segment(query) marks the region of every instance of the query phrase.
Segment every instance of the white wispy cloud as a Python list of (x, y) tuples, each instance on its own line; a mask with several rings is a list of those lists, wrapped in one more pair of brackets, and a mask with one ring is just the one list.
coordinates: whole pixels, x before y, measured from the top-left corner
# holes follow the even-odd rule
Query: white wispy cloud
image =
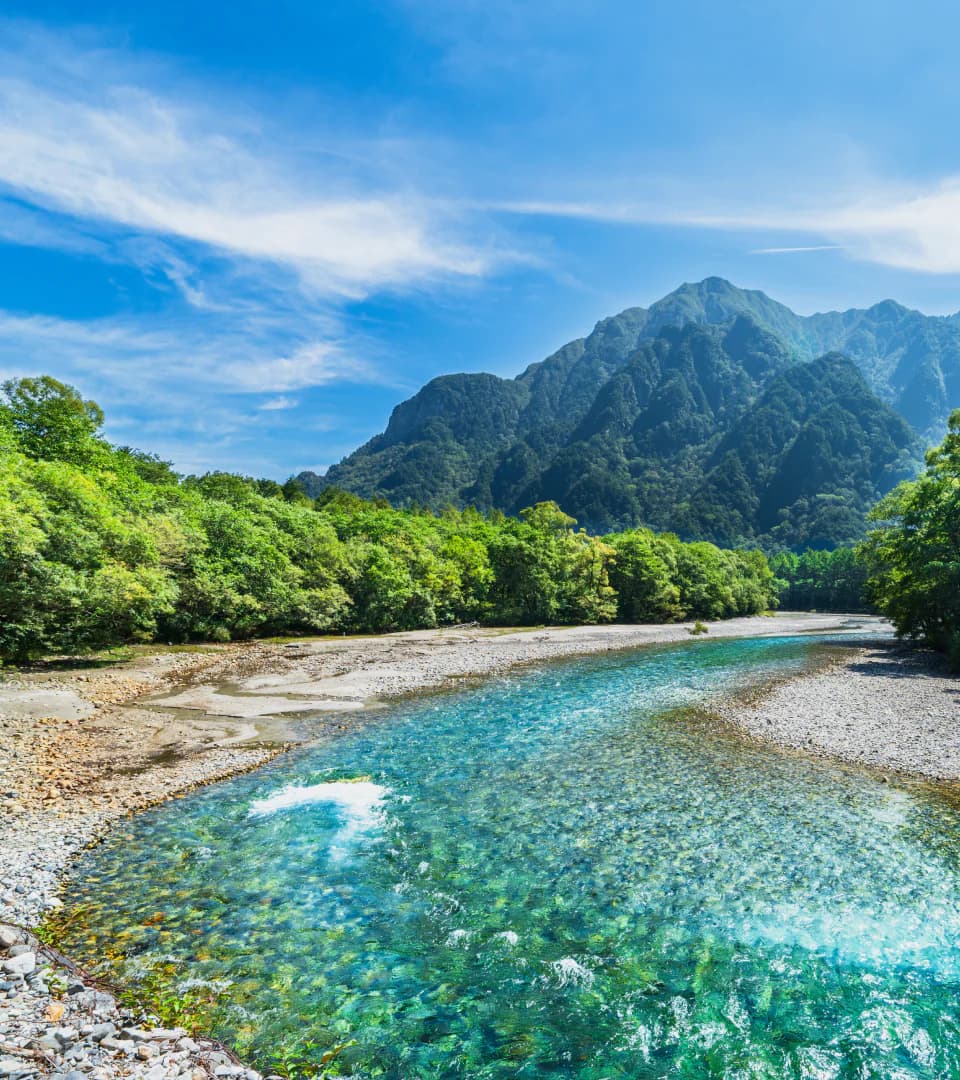
[[(284, 478), (293, 468), (272, 439), (283, 425), (282, 414), (301, 402), (292, 392), (339, 383), (385, 382), (383, 374), (374, 372), (366, 361), (352, 356), (341, 342), (274, 340), (285, 331), (267, 322), (240, 321), (232, 333), (216, 321), (211, 327), (189, 318), (154, 317), (148, 330), (140, 319), (119, 317), (91, 320), (71, 320), (45, 316), (26, 316), (0, 310), (0, 379), (48, 373), (81, 389), (106, 409), (106, 436), (119, 443), (145, 447), (173, 461), (182, 472), (201, 472), (219, 468)], [(334, 417), (318, 423), (313, 416), (298, 429), (338, 434), (344, 425)], [(346, 435), (347, 443), (360, 442), (360, 436)], [(337, 336), (331, 327), (322, 328), (332, 339)]]
[(258, 408), (263, 411), (280, 411), (298, 407), (299, 399), (287, 396), (279, 396), (281, 397), (270, 398), (260, 404)]
[[(411, 147), (325, 129), (323, 116), (314, 116), (305, 131), (210, 86), (198, 85), (157, 58), (137, 57), (91, 33), (53, 36), (35, 24), (0, 22), (0, 241), (61, 251), (131, 268), (168, 299), (107, 317), (75, 319), (0, 310), (0, 372), (5, 376), (51, 372), (104, 403), (118, 436), (151, 440), (153, 446), (182, 446), (177, 461), (183, 468), (226, 466), (244, 434), (297, 404), (296, 392), (338, 383), (392, 384), (375, 363), (377, 344), (348, 329), (345, 305), (378, 292), (420, 289), (479, 279), (512, 256), (487, 237), (471, 237), (462, 210), (402, 184), (394, 155), (411, 154)], [(249, 408), (222, 403), (249, 394)], [(124, 430), (124, 415), (139, 418)]]
[(209, 330), (192, 320), (167, 320), (155, 316), (147, 330), (139, 318), (114, 317), (96, 320), (69, 320), (46, 316), (25, 316), (0, 310), (0, 365), (9, 375), (24, 367), (26, 357), (36, 358), (26, 365), (58, 372), (62, 378), (110, 385), (140, 395), (145, 392), (188, 399), (194, 391), (264, 394), (298, 390), (339, 381), (362, 383), (379, 378), (365, 359), (354, 357), (336, 340), (289, 341), (283, 346), (275, 342), (279, 327), (261, 327), (258, 333), (253, 321), (242, 323), (234, 333), (217, 324)]
[(675, 201), (663, 197), (636, 201), (541, 199), (508, 201), (497, 204), (498, 211), (508, 214), (570, 218), (611, 224), (666, 225), (734, 231), (760, 231), (817, 238), (817, 243), (787, 244), (755, 249), (754, 254), (768, 254), (835, 249), (861, 260), (901, 269), (940, 274), (960, 273), (960, 176), (950, 176), (927, 186), (895, 184), (867, 175), (843, 191), (828, 192), (820, 188), (809, 203), (794, 201), (777, 205), (733, 195), (722, 202), (707, 189), (699, 200)]
[(767, 247), (752, 249), (748, 254), (757, 255), (794, 254), (800, 253), (830, 251), (842, 250), (842, 245), (832, 244), (815, 244), (813, 245), (783, 246), (777, 247)]
[[(100, 51), (83, 54), (65, 44), (55, 51), (47, 41), (44, 64), (30, 65), (29, 74), (8, 74), (0, 79), (0, 186), (24, 201), (73, 218), (204, 245), (228, 255), (292, 267), (307, 285), (319, 292), (361, 296), (373, 289), (408, 285), (442, 276), (481, 276), (493, 267), (498, 255), (460, 237), (448, 207), (416, 194), (317, 167), (317, 156), (301, 161), (283, 149), (283, 140), (221, 111), (130, 80), (131, 74), (125, 67), (111, 77), (111, 56)], [(24, 69), (0, 48), (0, 66), (6, 71)]]

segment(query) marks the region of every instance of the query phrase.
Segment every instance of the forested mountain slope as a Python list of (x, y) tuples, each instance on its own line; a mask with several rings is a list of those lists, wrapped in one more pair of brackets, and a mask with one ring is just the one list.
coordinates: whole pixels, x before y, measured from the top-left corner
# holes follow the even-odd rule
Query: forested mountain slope
[[(395, 409), (386, 430), (321, 477), (303, 473), (300, 479), (312, 494), (330, 484), (399, 504), (495, 506), (513, 512), (540, 499), (554, 498), (589, 527), (605, 529), (641, 522), (726, 542), (757, 538), (796, 545), (808, 541), (831, 544), (860, 534), (866, 502), (918, 467), (921, 448), (902, 418), (928, 440), (960, 399), (960, 318), (926, 316), (888, 301), (868, 309), (801, 317), (762, 293), (739, 289), (718, 277), (682, 287), (649, 308), (628, 308), (511, 380), (481, 373), (438, 377)], [(835, 378), (828, 379), (820, 402), (813, 387), (779, 398), (778, 439), (761, 468), (737, 442), (740, 422), (774, 380), (788, 369), (838, 351), (850, 356), (860, 373), (844, 367), (847, 391), (839, 395)], [(784, 471), (799, 466), (822, 479), (818, 491), (810, 490), (811, 480), (789, 484)], [(803, 397), (803, 420), (789, 411)]]

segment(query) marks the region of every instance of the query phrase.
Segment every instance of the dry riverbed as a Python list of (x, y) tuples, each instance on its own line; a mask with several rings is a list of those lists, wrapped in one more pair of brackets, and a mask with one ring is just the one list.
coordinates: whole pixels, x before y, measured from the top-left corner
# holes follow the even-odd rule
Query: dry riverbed
[[(386, 635), (139, 651), (132, 660), (105, 667), (53, 668), (0, 680), (0, 924), (38, 925), (45, 911), (57, 905), (60, 876), (74, 855), (120, 817), (188, 789), (261, 764), (293, 742), (332, 735), (363, 720), (363, 709), (395, 695), (456, 684), (457, 679), (495, 675), (520, 664), (690, 639), (687, 625), (554, 628), (521, 631), (463, 628)], [(151, 1030), (152, 1019), (119, 1010), (116, 1002), (22, 932), (0, 930), (0, 1080), (48, 1074), (63, 1080), (108, 1080), (121, 1076), (169, 1077), (244, 1076), (245, 1068), (213, 1044), (192, 1040), (179, 1031)], [(958, 685), (905, 654), (880, 645), (855, 651), (826, 671), (775, 687), (758, 702), (729, 709), (727, 718), (748, 731), (792, 746), (935, 775), (960, 777), (960, 745), (954, 732)], [(774, 617), (741, 619), (710, 625), (710, 638), (844, 630), (855, 636), (877, 630), (879, 619), (782, 613)]]

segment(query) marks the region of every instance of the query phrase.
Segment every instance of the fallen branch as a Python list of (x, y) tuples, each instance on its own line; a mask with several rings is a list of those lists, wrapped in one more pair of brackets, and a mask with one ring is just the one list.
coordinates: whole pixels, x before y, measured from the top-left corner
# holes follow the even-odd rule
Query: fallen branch
[(54, 1060), (52, 1056), (42, 1051), (16, 1046), (12, 1044), (0, 1043), (0, 1052), (17, 1056), (44, 1061), (50, 1064)]

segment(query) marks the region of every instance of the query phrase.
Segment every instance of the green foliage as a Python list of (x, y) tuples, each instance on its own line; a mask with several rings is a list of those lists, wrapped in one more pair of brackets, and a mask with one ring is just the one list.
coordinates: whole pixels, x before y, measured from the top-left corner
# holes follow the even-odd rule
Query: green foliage
[(621, 617), (636, 622), (658, 622), (689, 618), (716, 619), (756, 614), (778, 606), (774, 576), (762, 552), (755, 550), (723, 550), (707, 542), (684, 543), (672, 534), (655, 535), (648, 530), (638, 529), (606, 537), (615, 554), (611, 580), (620, 597)]
[(680, 590), (677, 579), (676, 545), (666, 536), (659, 536), (646, 529), (637, 529), (608, 537), (608, 542), (614, 547), (615, 557), (610, 580), (618, 594), (621, 616), (628, 622), (666, 622), (680, 619), (683, 610), (680, 604)]
[(854, 548), (842, 547), (832, 551), (808, 549), (799, 554), (795, 552), (781, 552), (771, 558), (770, 566), (778, 581), (780, 606), (787, 610), (810, 610), (834, 612), (865, 612), (872, 609), (866, 595), (867, 567)]
[(506, 623), (595, 623), (612, 621), (617, 615), (616, 595), (609, 582), (609, 566), (614, 553), (610, 546), (581, 530), (574, 532), (575, 521), (561, 511), (555, 503), (543, 502), (522, 511), (520, 520), (504, 519), (492, 538), (490, 556), (494, 577), (491, 589), (496, 621)]
[(103, 421), (103, 413), (93, 401), (84, 401), (75, 391), (49, 376), (22, 378), (2, 383), (0, 402), (5, 406), (6, 426), (13, 430), (22, 452), (33, 458), (43, 458), (82, 463), (98, 446), (96, 435)]
[(960, 667), (960, 409), (949, 418), (948, 432), (941, 445), (929, 452), (924, 473), (915, 481), (902, 483), (876, 506), (870, 517), (876, 524), (860, 550), (869, 567), (868, 592), (875, 605), (894, 622), (898, 635), (922, 641), (946, 653), (954, 667)]
[(221, 472), (182, 478), (157, 457), (126, 447), (113, 447), (98, 435), (101, 411), (70, 388), (47, 378), (7, 384), (0, 412), (0, 660), (19, 663), (46, 653), (90, 650), (131, 642), (223, 641), (260, 635), (413, 629), (476, 621), (523, 625), (718, 618), (761, 611), (773, 605), (773, 575), (759, 552), (723, 551), (707, 543), (683, 544), (675, 537), (637, 530), (603, 539), (585, 532), (553, 502), (541, 501), (514, 516), (448, 508), (440, 513), (398, 509), (329, 488), (314, 502), (296, 481), (284, 485)]
[(158, 617), (172, 610), (177, 587), (164, 570), (157, 542), (162, 539), (162, 527), (151, 537), (136, 516), (118, 505), (103, 486), (65, 462), (33, 461), (14, 451), (0, 455), (0, 656), (20, 661), (36, 653), (91, 648), (107, 644), (148, 639), (155, 633)]

